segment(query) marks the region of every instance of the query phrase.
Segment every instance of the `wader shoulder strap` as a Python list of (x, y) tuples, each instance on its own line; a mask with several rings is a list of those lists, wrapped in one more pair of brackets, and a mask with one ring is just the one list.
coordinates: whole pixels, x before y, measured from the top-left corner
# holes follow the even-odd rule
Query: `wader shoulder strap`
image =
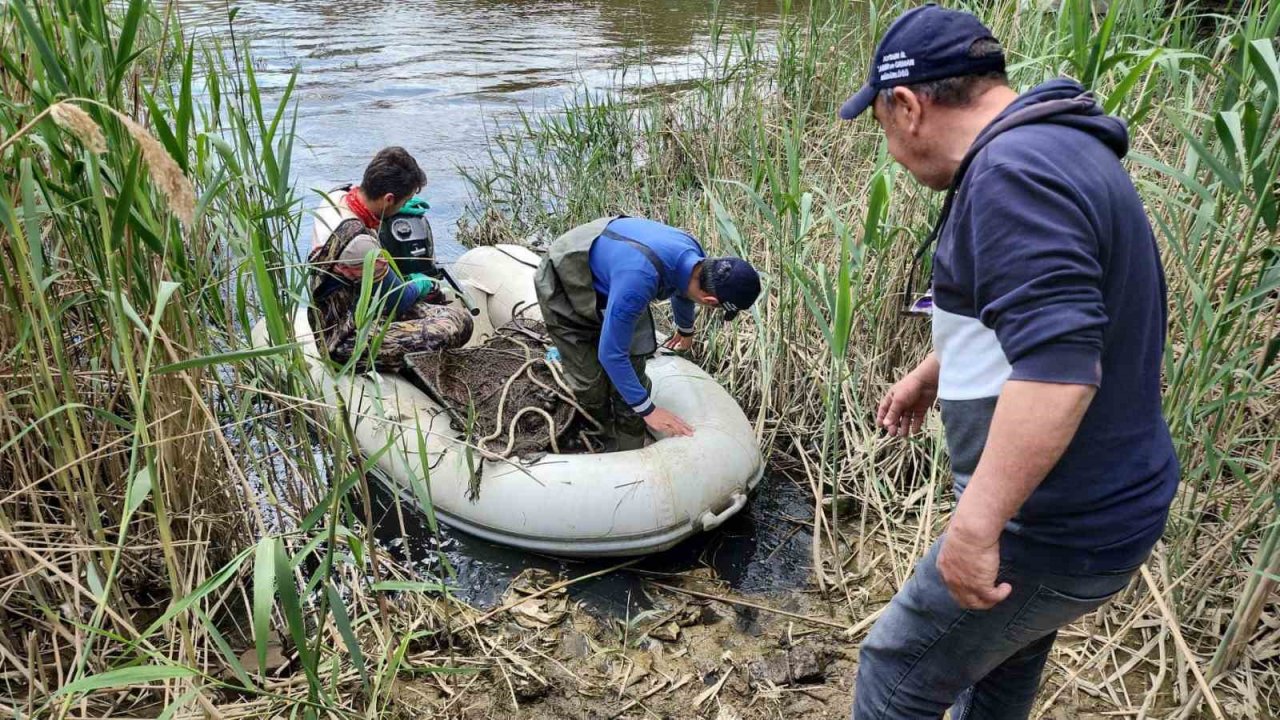
[(552, 242), (546, 258), (559, 289), (575, 312), (588, 323), (598, 323), (598, 305), (589, 261), (591, 248), (607, 227), (616, 217), (606, 216), (568, 230)]
[(653, 266), (658, 276), (658, 297), (664, 298), (672, 294), (673, 290), (667, 287), (662, 283), (665, 276), (665, 268), (657, 254), (649, 247), (634, 239), (626, 237), (606, 228), (600, 236), (630, 245), (641, 252)]

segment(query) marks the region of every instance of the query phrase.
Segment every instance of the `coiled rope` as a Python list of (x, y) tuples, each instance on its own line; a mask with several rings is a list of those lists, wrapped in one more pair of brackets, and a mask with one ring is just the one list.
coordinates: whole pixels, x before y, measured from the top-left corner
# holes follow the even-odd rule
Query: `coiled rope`
[[(543, 358), (533, 357), (530, 347), (516, 337), (507, 337), (524, 351), (525, 362), (505, 381), (500, 394), (493, 432), (480, 439), (477, 445), (485, 452), (507, 458), (515, 448), (517, 427), (521, 418), (529, 414), (539, 415), (546, 422), (549, 444), (553, 452), (559, 454), (558, 431), (554, 418), (544, 409), (533, 406), (520, 408), (506, 425), (504, 434), (503, 418), (509, 394), (516, 380), (525, 377), (536, 386), (550, 393), (573, 408), (599, 431), (603, 430), (603, 425), (583, 409), (573, 396), (572, 392), (554, 364)], [(531, 370), (540, 365), (546, 368), (557, 387), (549, 385), (538, 378)], [(490, 443), (500, 438), (505, 434), (507, 438), (506, 447), (501, 451), (494, 451), (488, 447)]]

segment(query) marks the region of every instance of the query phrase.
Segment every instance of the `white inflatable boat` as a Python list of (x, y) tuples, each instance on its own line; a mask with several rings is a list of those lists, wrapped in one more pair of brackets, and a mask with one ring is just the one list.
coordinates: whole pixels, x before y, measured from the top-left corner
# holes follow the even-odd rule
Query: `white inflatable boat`
[[(612, 556), (644, 554), (663, 550), (698, 532), (713, 529), (742, 509), (764, 468), (752, 426), (732, 397), (701, 368), (673, 354), (654, 357), (647, 365), (655, 402), (677, 414), (696, 430), (692, 437), (659, 438), (641, 450), (587, 455), (546, 455), (535, 462), (483, 460), (478, 499), (467, 498), (472, 468), (482, 462), (479, 454), (467, 451), (460, 432), (451, 427), (449, 415), (407, 379), (391, 374), (334, 377), (320, 360), (304, 308), (295, 318), (295, 334), (302, 344), (314, 380), (331, 406), (340, 394), (352, 416), (360, 449), (369, 457), (377, 457), (378, 475), (411, 503), (429, 497), (437, 517), (446, 524), (491, 541), (543, 553), (564, 556)], [(471, 344), (481, 342), (497, 327), (509, 322), (515, 309), (532, 306), (522, 317), (539, 318), (532, 280), (539, 257), (518, 245), (474, 248), (451, 266), (454, 277), (468, 290), (479, 311)]]

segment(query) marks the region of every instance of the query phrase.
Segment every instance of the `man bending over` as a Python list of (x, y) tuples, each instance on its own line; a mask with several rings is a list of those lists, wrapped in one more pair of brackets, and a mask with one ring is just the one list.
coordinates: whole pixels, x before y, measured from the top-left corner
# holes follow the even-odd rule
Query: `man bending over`
[(656, 434), (691, 435), (694, 430), (673, 413), (656, 406), (650, 396), (651, 384), (644, 373), (645, 360), (658, 350), (650, 302), (670, 298), (677, 332), (665, 346), (686, 351), (692, 344), (695, 305), (721, 308), (727, 322), (754, 303), (760, 291), (760, 280), (753, 266), (738, 258), (708, 258), (698, 241), (683, 231), (653, 220), (625, 217), (605, 217), (573, 229), (556, 239), (538, 270), (535, 285), (544, 320), (561, 355), (567, 381), (581, 405), (603, 426), (619, 450), (636, 449), (644, 445), (646, 426)]

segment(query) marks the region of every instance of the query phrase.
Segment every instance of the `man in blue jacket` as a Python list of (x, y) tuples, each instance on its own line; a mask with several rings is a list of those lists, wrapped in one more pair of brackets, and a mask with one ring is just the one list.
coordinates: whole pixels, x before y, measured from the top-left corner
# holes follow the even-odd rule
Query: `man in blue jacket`
[(1160, 372), (1167, 316), (1165, 283), (1157, 246), (1140, 198), (1121, 161), (1129, 146), (1125, 122), (1105, 115), (1088, 92), (1071, 80), (1053, 80), (1020, 95), (1007, 86), (1002, 47), (974, 16), (929, 5), (907, 11), (887, 30), (876, 51), (867, 84), (840, 109), (846, 120), (872, 108), (893, 157), (927, 187), (949, 192), (935, 234), (931, 297), (907, 298), (915, 311), (932, 310), (934, 351), (890, 390), (879, 406), (878, 420), (894, 436), (917, 433), (928, 410), (939, 400), (959, 500), (947, 530), (896, 595), (862, 646), (853, 718), (938, 718), (951, 705), (954, 718), (1027, 718), (1058, 629), (1097, 608), (1126, 586), (1163, 531), (1180, 470), (1162, 413)]
[(689, 350), (694, 332), (695, 304), (722, 309), (726, 322), (753, 304), (760, 292), (759, 276), (751, 265), (738, 258), (708, 258), (697, 240), (677, 228), (643, 218), (605, 217), (573, 229), (556, 239), (538, 270), (535, 285), (544, 319), (561, 356), (566, 379), (584, 409), (600, 422), (619, 450), (635, 449), (644, 445), (646, 426), (657, 435), (691, 435), (694, 430), (674, 414), (655, 405), (650, 395), (650, 384), (644, 372), (645, 359), (657, 351), (654, 323), (649, 306), (655, 300), (670, 299), (677, 332), (665, 346), (675, 350)]

